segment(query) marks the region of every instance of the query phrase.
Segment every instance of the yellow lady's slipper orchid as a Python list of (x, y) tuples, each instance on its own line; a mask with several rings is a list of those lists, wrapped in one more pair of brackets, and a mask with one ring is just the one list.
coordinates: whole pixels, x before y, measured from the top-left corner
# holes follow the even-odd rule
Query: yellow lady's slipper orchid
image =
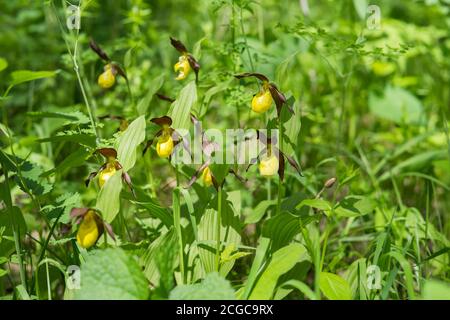
[(98, 79), (98, 83), (101, 88), (106, 89), (111, 88), (115, 83), (115, 75), (113, 71), (112, 66), (109, 64), (105, 66), (105, 71), (100, 75)]
[(172, 153), (174, 147), (174, 143), (172, 137), (167, 133), (163, 133), (163, 134), (159, 139), (156, 146), (156, 150), (159, 157), (164, 158), (165, 158), (169, 157)]
[(177, 75), (176, 80), (181, 80), (185, 79), (188, 75), (191, 69), (188, 59), (186, 55), (183, 55), (179, 57), (179, 61), (174, 65), (174, 71), (177, 72), (178, 72), (178, 77)]
[(77, 241), (80, 246), (87, 249), (94, 245), (101, 234), (101, 227), (99, 227), (99, 222), (96, 220), (98, 219), (97, 215), (93, 210), (89, 210), (84, 216), (77, 233)]
[(278, 158), (274, 155), (273, 154), (269, 156), (266, 156), (260, 160), (259, 167), (259, 171), (262, 176), (266, 176), (269, 177), (274, 175), (278, 172), (279, 166), (279, 162)]
[(108, 181), (110, 177), (114, 175), (116, 172), (115, 161), (113, 162), (109, 162), (106, 164), (106, 168), (102, 170), (99, 174), (99, 182), (100, 188), (102, 188), (104, 184)]
[(257, 113), (263, 113), (265, 112), (271, 107), (273, 100), (272, 96), (269, 90), (263, 90), (257, 94), (253, 97), (251, 107), (252, 105), (252, 110)]
[(202, 176), (202, 180), (205, 186), (209, 186), (208, 187), (212, 185), (212, 176), (211, 171), (209, 167), (206, 167), (203, 171)]

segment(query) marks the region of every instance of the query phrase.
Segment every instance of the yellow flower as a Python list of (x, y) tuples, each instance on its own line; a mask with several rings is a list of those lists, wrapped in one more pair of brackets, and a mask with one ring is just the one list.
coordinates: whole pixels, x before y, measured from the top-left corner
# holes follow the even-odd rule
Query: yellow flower
[(211, 171), (209, 167), (206, 167), (203, 171), (202, 176), (202, 180), (205, 186), (211, 186), (212, 184), (212, 176)]
[(84, 216), (77, 233), (77, 241), (80, 246), (87, 249), (93, 246), (96, 242), (100, 235), (101, 235), (102, 231), (101, 225), (99, 225), (98, 218), (97, 214), (93, 210), (89, 210)]
[(173, 140), (169, 133), (163, 133), (163, 134), (159, 139), (156, 146), (156, 150), (159, 157), (164, 158), (165, 158), (169, 157), (172, 153), (174, 146)]
[(115, 162), (109, 162), (106, 164), (106, 168), (102, 170), (99, 174), (99, 182), (100, 188), (102, 188), (104, 184), (108, 181), (110, 177), (114, 175), (116, 171), (115, 164)]
[(263, 90), (257, 94), (253, 97), (251, 107), (252, 105), (252, 110), (257, 113), (263, 113), (265, 112), (271, 107), (273, 100), (272, 96), (269, 90)]
[(260, 160), (259, 167), (260, 175), (269, 177), (275, 175), (278, 171), (279, 167), (279, 163), (278, 158), (274, 155), (269, 155), (271, 156), (266, 156), (262, 159)]
[(106, 89), (111, 88), (115, 83), (115, 76), (111, 66), (108, 64), (107, 66), (106, 64), (105, 71), (99, 76), (98, 81), (98, 83), (101, 88)]
[(176, 80), (181, 80), (185, 79), (188, 75), (191, 69), (187, 56), (183, 55), (179, 57), (179, 61), (174, 65), (174, 71), (177, 72), (178, 72), (178, 77), (177, 75)]

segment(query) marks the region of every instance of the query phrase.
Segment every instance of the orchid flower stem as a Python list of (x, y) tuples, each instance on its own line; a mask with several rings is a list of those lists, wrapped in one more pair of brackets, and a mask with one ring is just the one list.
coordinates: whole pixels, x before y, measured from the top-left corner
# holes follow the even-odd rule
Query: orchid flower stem
[(184, 255), (184, 250), (181, 225), (180, 195), (180, 191), (177, 186), (173, 191), (173, 216), (175, 229), (177, 234), (179, 249), (179, 262), (181, 277), (181, 284), (185, 284), (185, 278)]
[[(283, 192), (282, 188), (283, 183), (280, 177), (279, 178), (278, 189), (277, 202), (276, 213), (277, 215), (281, 213), (281, 200), (283, 196)], [(281, 118), (278, 119), (279, 135), (279, 150), (281, 151), (279, 155), (279, 157), (280, 157), (284, 156), (281, 154), (283, 147), (283, 127), (282, 123)]]
[(215, 258), (216, 270), (218, 273), (220, 269), (220, 259), (221, 239), (221, 226), (222, 206), (222, 196), (223, 198), (222, 191), (222, 186), (218, 186), (218, 208), (217, 212), (216, 231), (216, 238), (217, 236), (216, 243), (216, 254)]
[[(53, 10), (59, 26), (69, 54), (71, 58), (76, 76), (78, 81), (83, 98), (87, 108), (92, 128), (95, 135), (98, 143), (99, 137), (97, 131), (94, 115), (93, 109), (88, 98), (86, 91), (80, 71), (80, 68), (78, 64), (78, 49), (79, 29), (76, 30), (75, 35), (75, 41), (73, 53), (69, 43), (66, 38), (67, 34), (64, 29), (63, 25), (59, 17), (55, 6), (52, 0), (51, 3)], [(81, 13), (82, 0), (80, 0), (78, 6)], [(64, 0), (61, 4), (65, 5)]]
[(126, 79), (127, 88), (130, 100), (133, 107), (134, 108), (136, 108), (134, 97), (132, 93), (130, 84), (128, 79)]

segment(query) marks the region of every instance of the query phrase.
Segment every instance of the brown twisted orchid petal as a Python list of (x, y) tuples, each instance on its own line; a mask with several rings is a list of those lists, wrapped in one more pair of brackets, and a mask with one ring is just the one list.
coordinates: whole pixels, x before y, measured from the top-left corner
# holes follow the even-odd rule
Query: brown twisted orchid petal
[(264, 82), (269, 82), (269, 80), (265, 75), (258, 73), (241, 73), (243, 74), (234, 75), (235, 78), (240, 79), (248, 77), (255, 77), (260, 80)]
[(152, 140), (148, 140), (145, 147), (144, 147), (142, 155), (143, 157), (149, 148), (150, 148), (154, 141), (154, 139), (150, 139)]
[(190, 53), (187, 57), (190, 67), (194, 70), (196, 78), (196, 81), (198, 81), (198, 74), (200, 69), (200, 65), (196, 60)]
[(247, 180), (236, 172), (234, 169), (230, 169), (229, 172), (230, 173), (234, 175), (241, 183), (245, 184), (246, 181), (247, 183)]
[(106, 62), (110, 62), (111, 60), (107, 54), (102, 49), (93, 39), (90, 39), (89, 45), (92, 50), (103, 60)]
[(70, 218), (75, 218), (82, 217), (86, 214), (89, 209), (90, 208), (73, 208), (69, 214)]
[(172, 103), (176, 100), (172, 98), (159, 93), (156, 93), (156, 96), (161, 100), (167, 101), (171, 103)]
[(248, 172), (248, 171), (252, 165), (256, 164), (260, 159), (261, 156), (265, 154), (266, 154), (268, 149), (266, 148), (265, 148), (262, 150), (261, 151), (256, 158), (253, 158), (251, 159), (249, 164), (246, 169), (246, 172)]
[(105, 164), (101, 166), (97, 171), (90, 173), (88, 177), (85, 181), (86, 188), (87, 187), (88, 187), (90, 183), (90, 181), (94, 179), (97, 175), (100, 172), (106, 168), (106, 164)]
[(280, 159), (281, 158), (286, 158), (290, 165), (298, 172), (300, 176), (303, 176), (302, 171), (300, 166), (297, 162), (293, 157), (289, 156), (284, 153), (279, 149), (274, 147), (274, 152), (278, 153)]
[(284, 156), (282, 154), (278, 154), (279, 165), (278, 174), (279, 176), (281, 181), (285, 180), (284, 179), (285, 163), (285, 161)]
[(171, 126), (172, 124), (172, 119), (168, 116), (164, 116), (157, 118), (153, 118), (150, 120), (151, 122), (156, 124), (160, 126), (165, 126), (163, 125)]
[(186, 187), (186, 188), (190, 188), (197, 180), (200, 173), (202, 173), (205, 168), (209, 166), (210, 162), (208, 159), (198, 170), (197, 170), (191, 178)]
[(171, 45), (179, 52), (183, 54), (187, 53), (188, 51), (185, 46), (182, 42), (174, 38), (170, 37)]
[(116, 240), (115, 235), (113, 231), (112, 226), (108, 223), (104, 221), (103, 222), (103, 226), (106, 231), (109, 235), (114, 241)]
[(269, 87), (268, 87), (272, 97), (275, 102), (277, 110), (277, 112), (278, 118), (281, 114), (282, 106), (286, 105), (288, 109), (291, 113), (295, 113), (291, 106), (289, 106), (286, 102), (287, 100), (283, 93), (279, 91), (275, 84), (271, 83), (270, 82)]
[(300, 165), (296, 162), (294, 158), (283, 153), (284, 158), (285, 156), (291, 166), (294, 167), (301, 177), (302, 175), (303, 177), (302, 171)]
[(124, 78), (124, 79), (128, 81), (128, 79), (125, 70), (118, 64), (114, 62), (115, 63), (111, 63), (112, 70), (114, 74), (118, 74)]

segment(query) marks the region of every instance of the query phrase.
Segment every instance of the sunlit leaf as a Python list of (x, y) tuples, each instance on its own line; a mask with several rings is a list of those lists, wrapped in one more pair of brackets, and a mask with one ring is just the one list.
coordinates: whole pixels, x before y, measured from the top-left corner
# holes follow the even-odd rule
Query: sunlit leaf
[(111, 223), (114, 219), (118, 213), (120, 209), (120, 194), (122, 187), (122, 179), (121, 175), (122, 171), (118, 170), (111, 178), (109, 178), (99, 192), (97, 200), (96, 207), (102, 213), (102, 217), (106, 222)]
[(267, 300), (272, 298), (279, 277), (290, 270), (298, 262), (300, 262), (302, 256), (307, 252), (303, 245), (297, 243), (293, 243), (280, 249), (274, 253), (267, 267), (261, 275), (252, 292), (249, 298), (251, 300)]
[(14, 86), (22, 83), (31, 81), (39, 79), (54, 77), (56, 75), (57, 71), (38, 71), (22, 70), (18, 70), (20, 71), (15, 71), (11, 73), (12, 83), (10, 84)]
[(109, 248), (105, 250), (97, 250), (88, 255), (85, 262), (81, 266), (81, 285), (79, 290), (75, 290), (75, 299), (80, 300), (143, 300), (148, 298), (148, 283), (143, 274), (139, 266), (134, 259), (122, 250), (118, 248)]
[(122, 166), (125, 172), (129, 171), (135, 164), (136, 160), (137, 147), (144, 141), (145, 137), (145, 131), (146, 125), (145, 120), (145, 116), (141, 116), (133, 121), (118, 139), (117, 146), (116, 148), (118, 153), (117, 158), (119, 162)]
[(338, 275), (326, 272), (320, 272), (320, 289), (325, 296), (330, 300), (351, 300), (351, 290), (349, 285), (346, 280)]

